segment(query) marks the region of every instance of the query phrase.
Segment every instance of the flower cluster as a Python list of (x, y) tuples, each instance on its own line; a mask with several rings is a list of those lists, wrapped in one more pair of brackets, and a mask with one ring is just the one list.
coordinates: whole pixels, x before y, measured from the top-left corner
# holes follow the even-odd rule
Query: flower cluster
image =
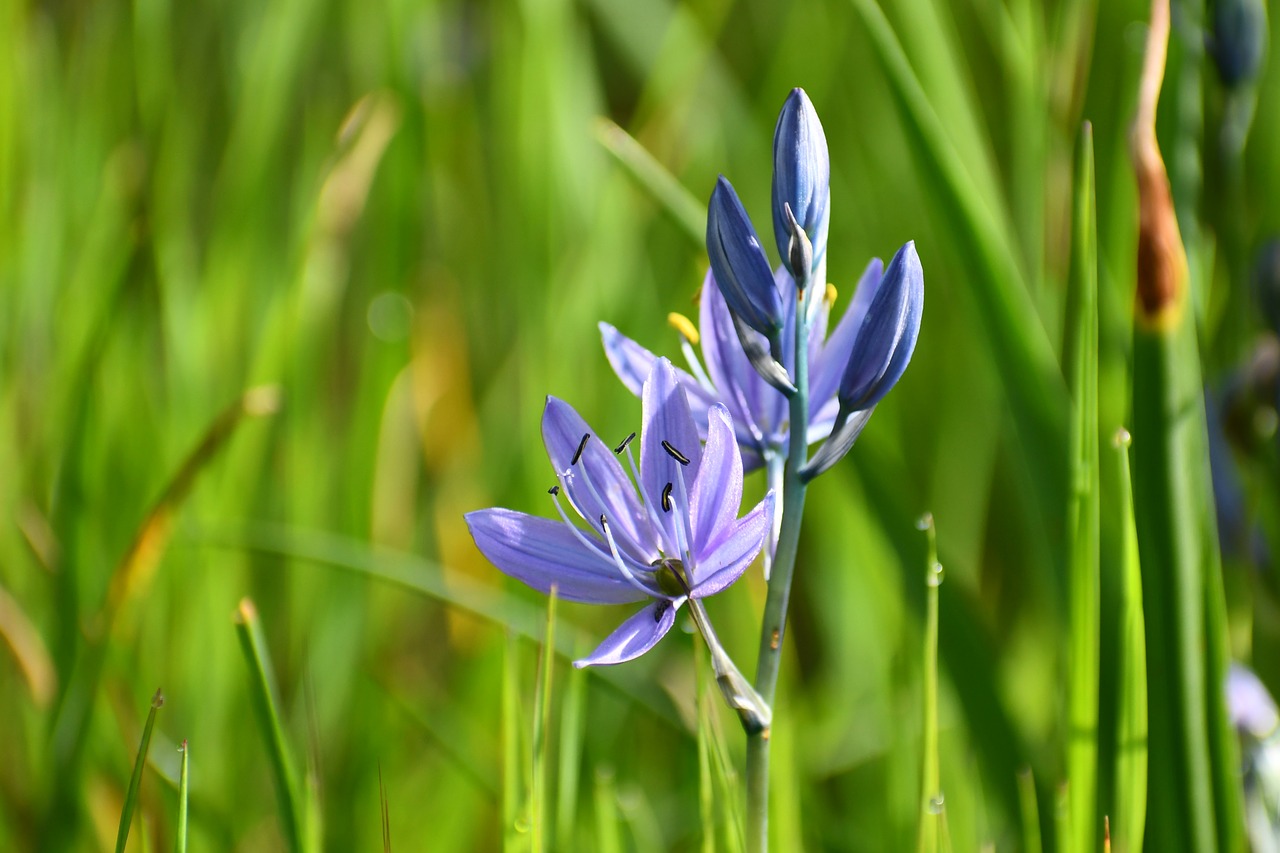
[[(706, 217), (709, 270), (701, 292), (699, 327), (673, 314), (689, 369), (680, 370), (604, 322), (599, 325), (607, 359), (625, 386), (643, 399), (639, 466), (631, 450), (634, 434), (615, 446), (602, 440), (568, 404), (549, 397), (543, 416), (543, 438), (558, 482), (550, 490), (558, 521), (498, 508), (470, 512), (465, 518), (478, 548), (502, 571), (541, 591), (575, 601), (602, 604), (646, 602), (578, 666), (621, 663), (645, 653), (672, 628), (677, 610), (687, 604), (709, 646), (723, 692), (750, 730), (768, 726), (769, 709), (721, 651), (699, 600), (731, 585), (763, 549), (767, 568), (778, 539), (784, 474), (789, 464), (800, 488), (847, 453), (878, 403), (904, 373), (916, 343), (923, 305), (923, 274), (913, 243), (904, 244), (886, 267), (876, 258), (867, 265), (848, 309), (828, 334), (835, 289), (824, 282), (830, 209), (829, 160), (824, 130), (806, 94), (798, 88), (787, 99), (775, 127), (772, 219), (781, 265), (773, 269), (751, 221), (728, 179), (718, 178)], [(764, 467), (771, 489), (760, 503), (739, 518), (743, 472)], [(792, 427), (810, 444), (825, 441), (812, 458), (798, 458), (789, 438)], [(701, 361), (692, 348), (701, 343)]]

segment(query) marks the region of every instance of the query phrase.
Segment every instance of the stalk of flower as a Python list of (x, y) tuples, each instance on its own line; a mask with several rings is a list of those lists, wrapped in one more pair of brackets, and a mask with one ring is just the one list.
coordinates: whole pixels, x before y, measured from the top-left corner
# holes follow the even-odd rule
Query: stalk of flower
[[(735, 582), (759, 553), (771, 527), (774, 501), (771, 493), (740, 519), (743, 469), (730, 413), (722, 404), (709, 407), (705, 448), (676, 372), (666, 359), (657, 359), (643, 385), (639, 466), (632, 452), (634, 433), (617, 445), (605, 444), (569, 404), (549, 396), (542, 420), (543, 439), (558, 482), (549, 490), (559, 521), (501, 508), (483, 509), (465, 515), (475, 545), (501, 571), (544, 593), (555, 587), (560, 599), (596, 604), (646, 603), (586, 657), (575, 662), (576, 667), (626, 662), (646, 653), (671, 629), (679, 609), (687, 603), (708, 646), (722, 692), (750, 732), (769, 726), (770, 710), (724, 652), (700, 601)], [(583, 524), (575, 523), (563, 505), (566, 500)], [(620, 460), (624, 455), (631, 473), (629, 477)]]

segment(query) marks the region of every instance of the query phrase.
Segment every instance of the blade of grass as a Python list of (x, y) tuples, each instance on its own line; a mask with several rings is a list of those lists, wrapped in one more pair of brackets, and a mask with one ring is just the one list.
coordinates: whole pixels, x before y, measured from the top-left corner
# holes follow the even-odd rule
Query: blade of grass
[(1067, 780), (1067, 850), (1092, 850), (1098, 847), (1100, 826), (1096, 812), (1097, 786), (1100, 629), (1100, 510), (1098, 428), (1098, 326), (1096, 214), (1092, 128), (1086, 121), (1077, 140), (1072, 205), (1071, 259), (1068, 283), (1068, 329), (1066, 365), (1075, 403), (1071, 449), (1072, 486), (1068, 520), (1069, 612), (1068, 661), (1069, 667), (1066, 758)]
[(1043, 848), (1035, 782), (1032, 770), (1028, 767), (1018, 772), (1017, 779), (1022, 830), (1023, 846), (1024, 853), (1042, 853)]
[(557, 588), (552, 584), (548, 598), (545, 632), (540, 663), (541, 676), (535, 694), (533, 740), (533, 781), (531, 797), (532, 849), (537, 853), (545, 850), (550, 833), (547, 829), (547, 802), (549, 798), (547, 788), (547, 753), (550, 734), (551, 700), (555, 658), (555, 625)]
[(595, 785), (596, 849), (602, 853), (622, 853), (621, 827), (619, 816), (614, 776), (613, 771), (606, 767), (599, 767), (596, 772)]
[(576, 823), (585, 723), (584, 717), (587, 681), (585, 675), (577, 676), (575, 670), (570, 673), (560, 716), (559, 761), (557, 776), (557, 791), (556, 850), (574, 849), (577, 845)]
[(187, 847), (189, 808), (189, 743), (184, 739), (179, 750), (182, 752), (178, 794), (179, 798), (179, 805), (175, 844), (175, 853), (186, 853)]
[(146, 765), (153, 730), (157, 712), (164, 703), (164, 697), (158, 688), (152, 699), (151, 704), (123, 807), (116, 842), (116, 853), (124, 853), (126, 846), (139, 794), (143, 771)]
[(378, 805), (382, 822), (382, 853), (391, 853), (391, 808), (387, 800), (387, 786), (382, 783), (382, 762), (378, 761)]
[(523, 846), (520, 842), (519, 828), (521, 821), (521, 737), (518, 668), (519, 649), (515, 633), (508, 630), (503, 658), (502, 709), (503, 776), (502, 789), (503, 849), (509, 853), (522, 850)]
[(987, 324), (987, 336), (1008, 387), (1007, 395), (1028, 467), (1040, 473), (1038, 503), (1049, 530), (1057, 526), (1059, 520), (1048, 517), (1066, 492), (1066, 469), (1059, 449), (1064, 445), (1069, 401), (1053, 348), (1034, 306), (1005, 235), (957, 153), (908, 60), (903, 47), (875, 0), (850, 0), (864, 22), (903, 117), (905, 131), (929, 186), (937, 190), (939, 205), (949, 223), (960, 231), (962, 243), (972, 247), (970, 277), (983, 285), (971, 289), (979, 301), (978, 317)]
[(301, 807), (299, 785), (278, 710), (278, 690), (259, 615), (252, 601), (246, 597), (240, 603), (235, 614), (235, 627), (249, 673), (251, 703), (271, 761), (276, 790), (281, 828), (288, 850), (301, 851)]
[(716, 853), (716, 822), (714, 812), (715, 795), (712, 781), (710, 745), (712, 704), (707, 691), (710, 687), (708, 675), (710, 663), (702, 643), (694, 642), (695, 706), (697, 719), (696, 740), (698, 763), (699, 816), (701, 821), (702, 839), (701, 848), (704, 853)]
[(705, 208), (650, 152), (625, 130), (608, 119), (600, 118), (596, 125), (596, 137), (605, 148), (643, 188), (647, 190), (700, 248), (704, 244), (706, 232)]
[(1111, 841), (1117, 853), (1139, 853), (1143, 848), (1147, 803), (1147, 758), (1148, 719), (1147, 678), (1142, 593), (1142, 578), (1134, 519), (1128, 452), (1131, 437), (1125, 429), (1119, 429), (1113, 440), (1120, 471), (1114, 509), (1108, 505), (1108, 512), (1119, 512), (1124, 537), (1120, 568), (1118, 677), (1119, 693), (1116, 732), (1116, 754), (1114, 770), (1115, 793), (1112, 817), (1116, 830)]
[(936, 853), (942, 848), (941, 839), (945, 832), (943, 821), (945, 802), (940, 780), (940, 767), (938, 741), (938, 650), (939, 628), (939, 589), (944, 577), (943, 569), (937, 558), (936, 531), (932, 515), (927, 513), (919, 521), (918, 526), (926, 535), (928, 544), (926, 566), (926, 604), (923, 661), (923, 746), (920, 803), (920, 822), (917, 849), (920, 853)]

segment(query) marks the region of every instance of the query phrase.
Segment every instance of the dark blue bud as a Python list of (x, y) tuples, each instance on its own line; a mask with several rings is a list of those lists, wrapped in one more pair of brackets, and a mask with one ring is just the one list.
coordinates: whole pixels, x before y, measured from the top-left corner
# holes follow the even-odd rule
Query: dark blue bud
[(803, 90), (796, 87), (789, 95), (779, 115), (774, 137), (774, 168), (772, 190), (773, 223), (778, 250), (788, 271), (798, 280), (802, 277), (792, 266), (789, 248), (792, 237), (784, 205), (789, 205), (796, 220), (807, 235), (812, 246), (812, 262), (815, 269), (824, 260), (829, 220), (829, 156), (824, 131), (811, 102)]
[(838, 397), (842, 410), (853, 411), (868, 409), (880, 401), (903, 375), (914, 350), (920, 327), (923, 305), (923, 272), (913, 241), (907, 243), (894, 255), (872, 300), (854, 343), (851, 354), (840, 383)]
[(1267, 34), (1266, 12), (1261, 0), (1217, 0), (1213, 4), (1212, 22), (1213, 30), (1209, 48), (1224, 85), (1228, 88), (1235, 88), (1254, 79), (1261, 70)]
[(783, 322), (783, 306), (770, 265), (750, 220), (730, 183), (722, 175), (718, 180), (710, 200), (707, 222), (707, 248), (711, 267), (717, 283), (731, 311), (750, 327), (771, 340), (775, 340)]

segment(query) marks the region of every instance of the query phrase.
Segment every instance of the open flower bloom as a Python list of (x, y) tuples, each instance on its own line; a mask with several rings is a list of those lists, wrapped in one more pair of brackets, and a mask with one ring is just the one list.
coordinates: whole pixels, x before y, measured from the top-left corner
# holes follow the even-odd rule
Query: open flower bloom
[[(669, 361), (656, 359), (641, 388), (643, 412), (638, 470), (631, 449), (633, 434), (616, 447), (601, 440), (571, 406), (553, 397), (548, 398), (542, 422), (544, 442), (559, 483), (550, 490), (560, 520), (551, 520), (497, 507), (468, 513), (465, 519), (478, 549), (503, 572), (544, 593), (555, 587), (560, 598), (586, 603), (615, 604), (643, 601), (647, 604), (612, 633), (592, 654), (574, 665), (615, 664), (634, 659), (652, 648), (673, 626), (676, 612), (685, 603), (717, 593), (737, 580), (759, 552), (772, 523), (773, 499), (771, 492), (743, 518), (738, 517), (742, 494), (743, 467), (729, 411), (723, 405), (706, 406), (706, 443), (704, 448), (681, 382)], [(572, 521), (560, 498), (565, 498), (584, 524)], [(634, 482), (618, 459), (625, 454)]]
[[(726, 302), (710, 270), (701, 289), (699, 335), (705, 369), (690, 347), (684, 348), (691, 370), (675, 370), (701, 432), (706, 436), (707, 412), (719, 402), (731, 412), (746, 471), (757, 469), (771, 459), (785, 459), (789, 438), (789, 411), (787, 398), (759, 375), (743, 351)], [(836, 395), (867, 312), (882, 279), (883, 264), (874, 258), (864, 271), (850, 305), (828, 338), (827, 334), (831, 299), (813, 299), (808, 342), (809, 374), (809, 422), (807, 437), (811, 444), (829, 436), (840, 407)], [(599, 325), (607, 358), (621, 381), (637, 395), (657, 356), (603, 321)], [(793, 277), (781, 267), (774, 276), (786, 310), (782, 332), (782, 364), (790, 371), (794, 352), (796, 287)]]

